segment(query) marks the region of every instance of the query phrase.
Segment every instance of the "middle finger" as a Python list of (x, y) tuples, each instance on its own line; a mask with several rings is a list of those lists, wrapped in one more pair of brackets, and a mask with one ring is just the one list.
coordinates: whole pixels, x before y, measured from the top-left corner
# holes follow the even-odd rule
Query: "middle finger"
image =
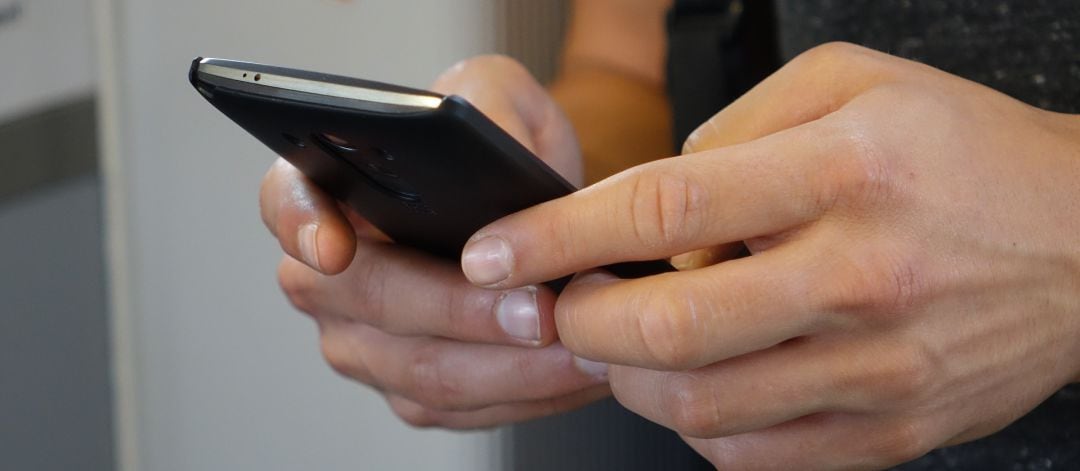
[(533, 286), (503, 291), (484, 290), (469, 284), (456, 265), (399, 245), (362, 240), (357, 246), (356, 254), (348, 269), (339, 275), (325, 276), (290, 258), (285, 258), (279, 269), (279, 278), (285, 292), (297, 308), (317, 318), (337, 318), (363, 322), (392, 334), (443, 337), (464, 341), (523, 346), (544, 346), (555, 340), (556, 334), (553, 318), (554, 294), (544, 286)]
[(320, 321), (321, 340), (324, 356), (335, 370), (387, 393), (402, 396), (430, 408), (440, 410), (474, 410), (498, 404), (549, 399), (606, 383), (606, 375), (592, 370), (559, 344), (537, 349), (463, 343), (444, 339), (393, 336), (359, 323), (336, 320)]

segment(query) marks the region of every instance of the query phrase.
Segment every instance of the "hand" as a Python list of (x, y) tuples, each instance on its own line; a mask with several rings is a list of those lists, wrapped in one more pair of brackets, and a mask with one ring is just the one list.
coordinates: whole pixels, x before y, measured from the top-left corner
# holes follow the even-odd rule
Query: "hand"
[[(470, 286), (454, 262), (435, 258), (392, 243), (367, 222), (323, 193), (287, 162), (279, 159), (264, 179), (260, 197), (263, 219), (286, 253), (279, 270), (280, 283), (292, 304), (314, 317), (320, 328), (323, 355), (335, 371), (380, 390), (396, 413), (412, 425), (475, 428), (528, 419), (574, 408), (610, 394), (603, 372), (595, 364), (577, 359), (558, 343), (553, 320), (554, 294), (540, 284), (496, 292)], [(505, 58), (489, 56), (462, 62), (440, 77), (434, 87), (439, 92), (463, 96), (571, 180), (581, 182), (581, 164), (572, 130), (543, 90), (521, 66)]]
[[(689, 444), (720, 468), (876, 468), (911, 460), (936, 447), (971, 440), (994, 432), (1020, 417), (1080, 373), (1080, 118), (1037, 110), (997, 92), (931, 68), (851, 45), (831, 44), (802, 55), (708, 122), (687, 142), (686, 155), (636, 167), (572, 195), (509, 216), (479, 231), (466, 246), (462, 268), (475, 284), (503, 290), (619, 261), (650, 259), (703, 250), (676, 258), (687, 270), (636, 280), (620, 280), (597, 270), (578, 275), (556, 302), (556, 324), (563, 343), (577, 355), (612, 364), (609, 374), (614, 394), (623, 405), (682, 434)], [(743, 240), (753, 255), (711, 265), (701, 262)]]

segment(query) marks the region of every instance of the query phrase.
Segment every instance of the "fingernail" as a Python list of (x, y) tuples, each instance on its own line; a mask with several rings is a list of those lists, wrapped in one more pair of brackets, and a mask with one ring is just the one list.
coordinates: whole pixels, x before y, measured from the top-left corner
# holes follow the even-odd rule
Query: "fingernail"
[(497, 302), (495, 315), (498, 323), (507, 334), (518, 339), (530, 342), (539, 342), (541, 337), (540, 320), (536, 297), (536, 288), (531, 287), (507, 292), (501, 295)]
[(670, 261), (671, 265), (678, 270), (683, 271), (693, 268), (693, 253), (685, 253), (672, 257)]
[(575, 355), (573, 360), (576, 366), (580, 371), (588, 376), (600, 379), (606, 379), (608, 372), (608, 364), (590, 360), (576, 356)]
[(492, 236), (481, 239), (466, 246), (462, 256), (462, 268), (465, 275), (472, 283), (482, 286), (491, 285), (503, 281), (510, 276), (512, 261), (512, 254), (508, 245), (502, 238)]
[(317, 237), (318, 229), (318, 224), (306, 224), (299, 229), (298, 234), (299, 249), (304, 263), (316, 269), (321, 271), (321, 266), (319, 261)]
[(584, 284), (598, 284), (611, 282), (620, 280), (618, 277), (604, 270), (596, 269), (595, 269), (577, 273), (572, 280), (572, 282), (579, 285)]

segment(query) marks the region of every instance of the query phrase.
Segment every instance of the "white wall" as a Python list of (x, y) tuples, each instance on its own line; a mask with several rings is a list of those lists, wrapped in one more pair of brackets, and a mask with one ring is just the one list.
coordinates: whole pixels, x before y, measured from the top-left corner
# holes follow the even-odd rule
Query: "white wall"
[(103, 81), (107, 194), (114, 321), (113, 325), (120, 456), (126, 470), (425, 469), (493, 469), (499, 466), (497, 444), (493, 433), (458, 434), (413, 430), (399, 423), (376, 394), (334, 375), (320, 358), (314, 323), (288, 307), (276, 285), (275, 270), (280, 251), (261, 225), (256, 206), (258, 182), (274, 155), (209, 106), (185, 81), (189, 62), (198, 55), (254, 60), (421, 86), (457, 59), (493, 48), (490, 6), (483, 0), (98, 0)]

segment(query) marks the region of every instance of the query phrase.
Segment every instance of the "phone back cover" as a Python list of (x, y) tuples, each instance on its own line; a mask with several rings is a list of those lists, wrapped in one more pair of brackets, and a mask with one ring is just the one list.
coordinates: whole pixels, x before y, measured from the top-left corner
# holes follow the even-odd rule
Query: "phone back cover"
[[(466, 240), (480, 228), (506, 215), (574, 192), (574, 187), (464, 100), (454, 96), (446, 97), (438, 108), (407, 113), (374, 112), (353, 107), (267, 96), (216, 86), (197, 79), (193, 69), (191, 81), (214, 106), (304, 173), (321, 188), (349, 206), (397, 242), (454, 260), (458, 259)], [(628, 262), (606, 267), (623, 278), (634, 278), (673, 270), (669, 264), (662, 261)]]

